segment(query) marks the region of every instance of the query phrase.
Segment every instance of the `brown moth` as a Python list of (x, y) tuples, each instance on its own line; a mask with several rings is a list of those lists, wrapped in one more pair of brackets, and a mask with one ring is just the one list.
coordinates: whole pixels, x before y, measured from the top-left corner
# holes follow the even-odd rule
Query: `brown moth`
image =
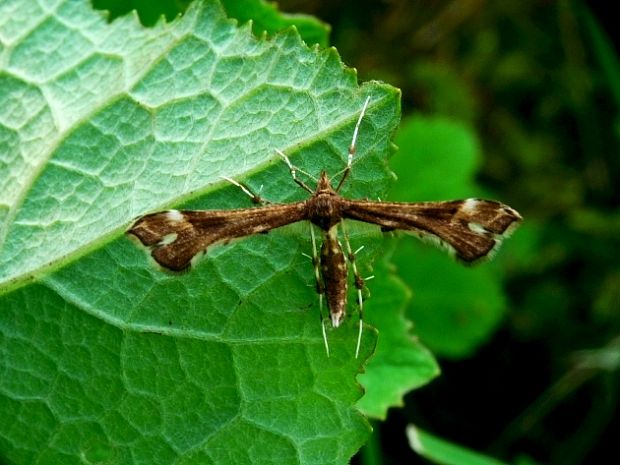
[[(325, 296), (332, 326), (338, 328), (346, 314), (348, 279), (348, 261), (353, 272), (360, 315), (356, 357), (361, 343), (364, 279), (359, 275), (343, 220), (348, 219), (379, 225), (383, 231), (402, 230), (432, 241), (449, 249), (462, 262), (473, 263), (490, 255), (522, 218), (517, 211), (497, 201), (474, 199), (428, 202), (389, 202), (347, 199), (339, 195), (339, 191), (350, 172), (360, 124), (371, 99), (367, 98), (357, 121), (348, 153), (348, 160), (339, 183), (334, 188), (325, 170), (321, 172), (315, 190), (296, 177), (298, 170), (283, 152), (277, 151), (289, 167), (293, 180), (312, 195), (306, 200), (285, 204), (270, 204), (257, 207), (228, 210), (172, 210), (150, 214), (139, 218), (128, 231), (151, 249), (151, 255), (160, 266), (173, 271), (185, 270), (190, 266), (193, 258), (214, 244), (269, 231), (275, 228), (305, 220), (319, 228), (323, 235), (323, 241), (318, 254), (314, 230), (311, 226), (314, 268), (317, 290), (319, 294), (322, 322), (323, 318), (322, 303)], [(225, 178), (242, 189), (258, 203), (262, 203), (259, 197), (238, 182)], [(346, 255), (338, 236), (339, 226), (343, 231)], [(329, 355), (325, 326), (321, 323), (326, 350)]]

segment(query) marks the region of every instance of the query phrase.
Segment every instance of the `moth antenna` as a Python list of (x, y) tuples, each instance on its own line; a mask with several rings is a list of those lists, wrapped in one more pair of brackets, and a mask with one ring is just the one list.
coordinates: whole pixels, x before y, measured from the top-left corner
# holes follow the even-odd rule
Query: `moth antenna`
[(315, 192), (309, 187), (301, 180), (297, 178), (297, 171), (307, 176), (312, 179), (315, 179), (310, 174), (304, 171), (293, 165), (287, 155), (278, 149), (275, 149), (276, 153), (282, 158), (288, 167), (292, 177), (295, 183), (296, 183), (305, 190), (312, 194)]
[(370, 100), (370, 95), (366, 99), (361, 111), (354, 129), (351, 143), (348, 150), (347, 163), (343, 173), (342, 177), (335, 190), (338, 192), (341, 187), (348, 176), (350, 172), (354, 156), (356, 152), (357, 143), (357, 139), (362, 120), (365, 114), (369, 104)]
[(370, 101), (370, 95), (366, 99), (353, 132), (352, 141), (348, 151), (347, 168), (350, 168), (354, 155), (356, 151), (356, 147), (358, 134), (361, 122), (365, 114)]

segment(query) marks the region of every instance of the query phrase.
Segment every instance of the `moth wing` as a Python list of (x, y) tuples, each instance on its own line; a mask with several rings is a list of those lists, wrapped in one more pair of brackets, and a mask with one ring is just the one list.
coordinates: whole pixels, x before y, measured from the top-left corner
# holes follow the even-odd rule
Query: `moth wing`
[(150, 248), (152, 256), (160, 266), (173, 271), (181, 271), (189, 267), (193, 258), (213, 244), (264, 232), (305, 219), (306, 215), (305, 201), (283, 205), (275, 205), (253, 208), (229, 210), (172, 210), (150, 214), (139, 218), (127, 232), (138, 238), (142, 244)]
[(453, 201), (404, 203), (398, 202), (376, 202), (348, 200), (344, 202), (342, 213), (345, 218), (376, 224), (387, 230), (402, 230), (413, 233), (419, 237), (445, 247), (455, 254), (457, 258), (467, 263), (472, 263), (487, 256), (498, 247), (502, 239), (510, 233), (522, 218), (515, 210), (499, 202), (475, 199)]

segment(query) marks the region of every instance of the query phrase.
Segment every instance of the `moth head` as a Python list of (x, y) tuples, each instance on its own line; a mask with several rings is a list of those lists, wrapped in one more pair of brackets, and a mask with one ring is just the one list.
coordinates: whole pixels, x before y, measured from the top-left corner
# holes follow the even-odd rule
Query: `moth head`
[(330, 179), (326, 171), (322, 171), (319, 177), (317, 184), (316, 193), (336, 193), (331, 185)]

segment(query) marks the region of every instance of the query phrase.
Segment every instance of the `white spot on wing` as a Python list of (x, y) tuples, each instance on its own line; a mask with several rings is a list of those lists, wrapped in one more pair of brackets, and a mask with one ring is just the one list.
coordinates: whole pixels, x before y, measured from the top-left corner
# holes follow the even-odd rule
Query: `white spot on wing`
[(168, 245), (176, 241), (177, 237), (178, 237), (177, 233), (172, 233), (166, 235), (162, 238), (158, 244), (158, 245), (163, 246)]
[(488, 233), (488, 231), (481, 225), (477, 223), (471, 222), (468, 223), (468, 228), (473, 232), (480, 235), (484, 235)]
[(477, 199), (471, 198), (467, 199), (466, 199), (461, 207), (462, 210), (467, 213), (470, 214), (476, 211), (479, 203), (480, 203)]
[(166, 217), (170, 222), (177, 223), (183, 221), (184, 221), (184, 217), (182, 213), (180, 211), (176, 210), (170, 210), (166, 212)]

